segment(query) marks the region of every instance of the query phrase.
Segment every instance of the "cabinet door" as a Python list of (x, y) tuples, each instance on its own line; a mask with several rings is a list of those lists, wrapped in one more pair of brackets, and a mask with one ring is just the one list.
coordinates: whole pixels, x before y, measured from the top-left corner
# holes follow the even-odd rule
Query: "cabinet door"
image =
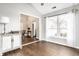
[(2, 42), (3, 40), (2, 45), (2, 50), (6, 50), (11, 49), (11, 36), (4, 36)]
[(13, 48), (15, 48), (20, 47), (21, 43), (21, 39), (19, 35), (13, 35), (14, 42), (13, 43)]

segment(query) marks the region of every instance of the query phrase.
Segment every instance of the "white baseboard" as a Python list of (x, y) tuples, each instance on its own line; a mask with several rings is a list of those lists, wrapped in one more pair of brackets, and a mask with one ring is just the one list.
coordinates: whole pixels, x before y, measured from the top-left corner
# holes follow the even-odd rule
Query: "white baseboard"
[(78, 46), (74, 46), (74, 48), (79, 49), (79, 47)]
[[(69, 45), (57, 42), (48, 40), (43, 40), (44, 41), (49, 41), (47, 42), (55, 43), (61, 45), (70, 47), (78, 49), (79, 49), (79, 47), (78, 46), (74, 46), (74, 47), (73, 46), (69, 46)], [(42, 41), (42, 40), (41, 40), (41, 41)]]
[(35, 41), (28, 43), (22, 45), (22, 47), (28, 45), (35, 43), (41, 40), (36, 40), (38, 41)]

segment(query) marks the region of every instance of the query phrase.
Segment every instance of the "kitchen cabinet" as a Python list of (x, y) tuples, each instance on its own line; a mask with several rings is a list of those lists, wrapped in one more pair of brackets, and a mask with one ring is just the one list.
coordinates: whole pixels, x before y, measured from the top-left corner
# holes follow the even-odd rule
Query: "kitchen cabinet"
[(13, 44), (13, 48), (15, 48), (21, 45), (21, 39), (19, 35), (13, 35), (13, 41), (14, 39)]
[(0, 38), (0, 55), (1, 55), (6, 52), (19, 48), (21, 48), (22, 44), (21, 46), (21, 35), (19, 34), (4, 34), (6, 35), (1, 35)]
[(3, 36), (2, 41), (2, 50), (6, 50), (11, 49), (11, 36)]

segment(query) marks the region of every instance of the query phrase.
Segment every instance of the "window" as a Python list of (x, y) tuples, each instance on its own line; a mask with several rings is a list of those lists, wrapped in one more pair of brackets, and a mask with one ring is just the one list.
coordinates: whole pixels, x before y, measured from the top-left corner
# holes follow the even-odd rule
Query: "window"
[(50, 17), (46, 19), (46, 38), (53, 37), (55, 37), (57, 33), (57, 16), (53, 16), (55, 17)]
[(65, 13), (67, 14), (57, 15), (59, 16), (47, 17), (46, 20), (46, 38), (62, 38), (66, 39), (68, 35), (68, 32), (70, 32), (68, 28), (71, 28), (69, 26), (73, 24), (74, 23), (70, 24), (70, 25), (68, 24), (72, 22), (72, 14), (70, 13)]

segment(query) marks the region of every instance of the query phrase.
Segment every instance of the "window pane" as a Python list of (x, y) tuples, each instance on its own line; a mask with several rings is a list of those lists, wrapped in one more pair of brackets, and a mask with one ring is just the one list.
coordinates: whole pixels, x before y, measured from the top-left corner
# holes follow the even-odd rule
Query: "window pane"
[(68, 19), (67, 14), (63, 14), (58, 16), (59, 23), (59, 27), (65, 29), (67, 28), (67, 21)]
[(48, 17), (46, 20), (46, 27), (50, 29), (55, 28), (57, 28), (57, 16), (53, 17)]
[(46, 32), (46, 38), (49, 38), (56, 37), (57, 33), (57, 29), (48, 29)]
[[(73, 27), (73, 14), (71, 13), (66, 13), (68, 14), (57, 15), (59, 16), (50, 17), (46, 18), (46, 38), (52, 38), (50, 37), (55, 38), (53, 37), (60, 38), (66, 38), (64, 39), (68, 38), (66, 37), (71, 38), (67, 36), (73, 35), (72, 34), (73, 30), (72, 31)], [(71, 26), (71, 24), (72, 24), (72, 25)]]
[(46, 20), (46, 38), (55, 37), (57, 33), (57, 16), (53, 17), (48, 17)]
[(68, 30), (62, 29), (60, 31), (60, 36), (58, 37), (62, 38), (60, 37), (65, 38), (67, 37), (67, 31)]

